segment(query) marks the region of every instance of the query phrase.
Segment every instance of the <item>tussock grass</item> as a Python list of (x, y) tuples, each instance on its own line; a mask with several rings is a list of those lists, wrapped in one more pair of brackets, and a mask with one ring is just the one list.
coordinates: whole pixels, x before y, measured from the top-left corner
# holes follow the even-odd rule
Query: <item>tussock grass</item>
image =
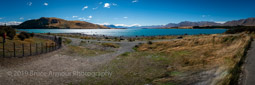
[(180, 85), (195, 84), (204, 81), (211, 80), (208, 84), (218, 84), (216, 85), (230, 84), (237, 72), (234, 70), (238, 70), (237, 66), (241, 60), (244, 56), (247, 47), (251, 41), (251, 37), (246, 35), (205, 35), (201, 36), (188, 36), (181, 40), (161, 42), (148, 43), (142, 44), (136, 47), (137, 52), (128, 53), (121, 55), (109, 64), (104, 66), (97, 70), (104, 71), (109, 71), (113, 73), (111, 77), (93, 78), (87, 78), (86, 83), (93, 84), (133, 84), (137, 85), (146, 84), (167, 85), (182, 84)]
[(120, 46), (116, 44), (112, 43), (102, 43), (102, 45), (106, 47), (119, 48)]

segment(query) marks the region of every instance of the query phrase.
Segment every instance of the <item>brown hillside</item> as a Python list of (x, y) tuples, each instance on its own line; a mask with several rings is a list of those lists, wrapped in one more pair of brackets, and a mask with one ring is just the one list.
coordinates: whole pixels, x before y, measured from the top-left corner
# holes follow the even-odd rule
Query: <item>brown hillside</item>
[(93, 24), (88, 22), (82, 21), (68, 21), (63, 19), (55, 18), (49, 18), (43, 17), (39, 19), (30, 20), (26, 21), (19, 25), (19, 28), (24, 29), (51, 29), (55, 28), (56, 29), (109, 29), (108, 27), (100, 25)]

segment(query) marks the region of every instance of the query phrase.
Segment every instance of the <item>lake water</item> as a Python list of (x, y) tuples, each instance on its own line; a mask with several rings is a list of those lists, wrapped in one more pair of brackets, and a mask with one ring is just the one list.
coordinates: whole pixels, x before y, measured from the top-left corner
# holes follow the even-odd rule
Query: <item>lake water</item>
[(167, 35), (182, 35), (186, 34), (190, 35), (207, 34), (216, 34), (223, 33), (227, 30), (225, 29), (18, 29), (19, 31), (23, 31), (37, 33), (81, 33), (89, 35), (98, 35), (115, 36), (150, 36)]

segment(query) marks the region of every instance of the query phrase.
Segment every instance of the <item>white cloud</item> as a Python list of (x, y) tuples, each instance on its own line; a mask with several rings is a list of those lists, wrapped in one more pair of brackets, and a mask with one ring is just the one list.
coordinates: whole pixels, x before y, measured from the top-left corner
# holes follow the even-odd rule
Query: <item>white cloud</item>
[(88, 16), (89, 19), (90, 17), (90, 19), (94, 17), (92, 16)]
[(28, 2), (27, 4), (28, 6), (32, 6), (32, 2)]
[(48, 3), (44, 3), (43, 5), (48, 6)]
[(116, 3), (112, 3), (113, 6), (117, 6), (117, 4)]
[(91, 8), (94, 10), (98, 9), (98, 7), (94, 7), (96, 8)]
[(25, 18), (21, 17), (18, 19), (22, 20)]
[(87, 21), (92, 19), (88, 19), (84, 17), (81, 17), (77, 19)]
[(79, 16), (72, 16), (72, 18), (77, 18)]
[(110, 4), (109, 3), (105, 3), (104, 6), (104, 8), (110, 8)]
[(124, 17), (122, 18), (127, 19), (129, 17)]
[(97, 23), (95, 24), (104, 25), (111, 25), (107, 22), (103, 22), (105, 23)]
[(88, 8), (88, 6), (85, 6), (81, 9), (84, 10)]
[(0, 25), (6, 25), (4, 24), (9, 25), (18, 25), (22, 23), (23, 22), (11, 21), (9, 22), (0, 22)]
[(205, 18), (206, 17), (210, 17), (210, 15), (202, 15), (201, 17)]
[(138, 2), (138, 0), (133, 0), (132, 3), (134, 3)]

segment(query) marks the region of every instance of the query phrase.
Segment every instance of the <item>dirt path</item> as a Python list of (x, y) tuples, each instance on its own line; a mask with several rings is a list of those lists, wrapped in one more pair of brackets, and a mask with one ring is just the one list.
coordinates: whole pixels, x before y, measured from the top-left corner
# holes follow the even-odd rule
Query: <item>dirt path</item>
[(243, 85), (254, 85), (255, 83), (255, 41), (253, 41), (251, 45), (251, 47), (249, 51), (248, 52), (246, 60), (244, 66), (244, 72), (245, 70), (243, 80)]
[[(1, 58), (0, 61), (0, 84), (5, 85), (65, 85), (71, 82), (79, 82), (85, 78), (84, 75), (74, 75), (76, 73), (80, 73), (84, 72), (91, 73), (90, 70), (91, 71), (100, 65), (102, 65), (110, 61), (116, 57), (117, 56), (126, 52), (132, 52), (133, 50), (132, 48), (136, 45), (140, 43), (145, 43), (145, 41), (129, 42), (119, 42), (99, 41), (102, 42), (114, 43), (118, 43), (121, 45), (120, 46), (119, 50), (112, 53), (105, 54), (97, 56), (89, 57), (74, 56), (62, 55), (67, 49), (67, 47), (63, 47), (63, 48), (57, 51), (50, 53), (37, 56), (33, 56), (22, 58)], [(78, 39), (70, 38), (73, 42), (70, 44), (75, 45), (79, 45), (82, 39)], [(98, 42), (96, 41), (90, 41), (93, 42)]]

